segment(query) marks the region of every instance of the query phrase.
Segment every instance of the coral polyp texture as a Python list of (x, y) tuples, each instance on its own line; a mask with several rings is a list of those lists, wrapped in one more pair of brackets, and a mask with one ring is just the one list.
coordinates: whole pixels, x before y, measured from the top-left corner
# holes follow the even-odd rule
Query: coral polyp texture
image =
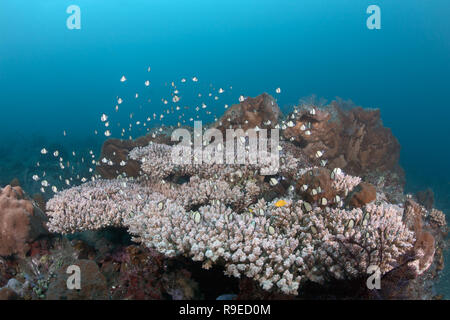
[(221, 267), (227, 276), (253, 279), (263, 290), (295, 295), (300, 293), (305, 283), (326, 284), (335, 281), (348, 281), (367, 278), (368, 267), (375, 266), (383, 277), (399, 274), (406, 279), (415, 279), (429, 270), (444, 246), (442, 240), (446, 227), (445, 214), (435, 209), (422, 207), (402, 192), (402, 171), (397, 165), (399, 145), (389, 130), (382, 126), (378, 111), (369, 111), (359, 108), (347, 110), (334, 103), (329, 106), (300, 105), (283, 118), (273, 98), (265, 94), (232, 107), (225, 116), (210, 126), (224, 130), (230, 128), (280, 128), (279, 166), (274, 174), (269, 175), (262, 173), (272, 163), (240, 164), (176, 164), (171, 156), (174, 146), (167, 137), (145, 137), (145, 143), (133, 144), (111, 155), (111, 162), (130, 161), (132, 176), (126, 174), (127, 166), (119, 171), (112, 165), (112, 171), (101, 165), (99, 173), (106, 177), (58, 193), (47, 203), (48, 227), (52, 232), (69, 233), (113, 227), (127, 228), (134, 241), (170, 257), (184, 256), (201, 263), (206, 270), (214, 266)]

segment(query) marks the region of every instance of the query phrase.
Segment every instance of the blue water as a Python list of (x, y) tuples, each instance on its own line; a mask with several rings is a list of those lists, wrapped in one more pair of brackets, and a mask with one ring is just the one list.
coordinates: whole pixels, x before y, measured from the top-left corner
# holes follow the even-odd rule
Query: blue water
[[(211, 83), (215, 88), (234, 86), (221, 101), (210, 104), (220, 116), (224, 103), (236, 103), (239, 96), (255, 96), (263, 92), (274, 94), (282, 108), (297, 103), (300, 98), (313, 94), (330, 100), (338, 96), (363, 106), (381, 108), (384, 124), (392, 129), (402, 145), (401, 162), (407, 174), (407, 187), (411, 192), (430, 186), (436, 193), (436, 206), (450, 214), (449, 126), (450, 104), (448, 97), (450, 86), (450, 2), (446, 0), (371, 1), (337, 0), (241, 0), (213, 1), (137, 0), (131, 1), (107, 0), (0, 0), (0, 144), (24, 152), (16, 146), (31, 137), (39, 137), (43, 142), (62, 141), (69, 149), (82, 142), (99, 144), (105, 137), (101, 135), (92, 138), (94, 129), (102, 128), (99, 119), (103, 112), (112, 113), (118, 97), (129, 97), (138, 91), (145, 99), (152, 98), (152, 103), (130, 102), (126, 99), (114, 121), (127, 121), (130, 112), (160, 113), (166, 108), (160, 100), (171, 92), (166, 83), (196, 76), (201, 80), (194, 86), (191, 82), (184, 92), (182, 104), (200, 103), (195, 97), (196, 91), (206, 92)], [(366, 9), (372, 3), (381, 7), (381, 30), (368, 30), (366, 26)], [(81, 8), (81, 30), (69, 30), (66, 26), (66, 8), (73, 3)], [(447, 277), (440, 284), (440, 289), (450, 293)], [(125, 74), (128, 80), (124, 85), (118, 80)], [(148, 78), (152, 85), (146, 89), (143, 84)], [(278, 86), (283, 90), (278, 96), (274, 91)], [(26, 153), (19, 161), (28, 161)]]

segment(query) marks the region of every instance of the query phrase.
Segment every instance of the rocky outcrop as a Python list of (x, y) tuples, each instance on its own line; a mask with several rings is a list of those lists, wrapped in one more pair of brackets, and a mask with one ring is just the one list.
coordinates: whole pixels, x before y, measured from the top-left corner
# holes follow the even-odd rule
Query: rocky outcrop
[(0, 256), (9, 256), (14, 254), (18, 254), (22, 255), (26, 254), (30, 247), (29, 244), (40, 236), (47, 233), (45, 225), (46, 219), (45, 215), (31, 200), (27, 199), (23, 191), (20, 187), (12, 187), (9, 185), (0, 190)]

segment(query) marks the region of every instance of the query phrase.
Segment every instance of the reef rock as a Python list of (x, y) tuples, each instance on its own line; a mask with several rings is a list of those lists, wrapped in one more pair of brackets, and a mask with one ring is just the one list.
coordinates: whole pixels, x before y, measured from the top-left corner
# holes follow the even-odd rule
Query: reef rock
[(40, 235), (47, 234), (45, 223), (47, 219), (45, 215), (38, 207), (34, 205), (32, 201), (27, 199), (23, 191), (20, 187), (12, 187), (9, 185), (0, 190), (0, 256), (9, 256), (15, 254), (25, 255), (29, 248), (29, 243), (38, 238)]
[(340, 107), (336, 101), (325, 107), (301, 106), (297, 112), (292, 113), (289, 120), (292, 124), (283, 131), (284, 137), (301, 147), (311, 160), (315, 160), (318, 164), (319, 160), (327, 160), (327, 167), (334, 168), (338, 167), (343, 169), (348, 173), (361, 176), (369, 171), (376, 170), (384, 171), (389, 170), (394, 170), (399, 159), (400, 145), (389, 129), (383, 126), (380, 117), (380, 111), (358, 107), (346, 110)]
[(94, 261), (90, 260), (78, 260), (72, 263), (72, 264), (80, 267), (81, 283), (81, 289), (79, 290), (74, 289), (72, 290), (67, 288), (67, 280), (70, 275), (65, 273), (69, 265), (64, 265), (60, 270), (56, 276), (56, 279), (50, 283), (47, 293), (47, 299), (52, 300), (86, 300), (95, 299), (100, 300), (107, 299), (108, 295), (108, 291), (105, 278)]
[(245, 130), (257, 127), (262, 128), (269, 128), (276, 125), (281, 112), (273, 97), (272, 97), (266, 93), (264, 93), (254, 98), (250, 97), (238, 104), (231, 106), (224, 114), (213, 126), (225, 133), (226, 129), (233, 128), (233, 129), (242, 128), (245, 132)]

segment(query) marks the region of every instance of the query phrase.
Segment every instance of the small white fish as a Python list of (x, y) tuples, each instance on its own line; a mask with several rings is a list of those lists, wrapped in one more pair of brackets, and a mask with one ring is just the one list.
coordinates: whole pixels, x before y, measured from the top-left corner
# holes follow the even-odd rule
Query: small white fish
[(270, 178), (270, 181), (269, 182), (271, 186), (274, 186), (278, 184), (278, 180), (274, 178)]
[(281, 88), (277, 88), (276, 91), (277, 94), (280, 94), (281, 92)]
[(127, 80), (125, 76), (122, 76), (120, 80), (121, 82), (125, 82)]
[(331, 175), (331, 179), (335, 179), (337, 175), (341, 175), (342, 174), (342, 170), (339, 168), (334, 168), (333, 171), (332, 170), (330, 177)]
[(42, 154), (44, 155), (48, 153), (47, 149), (45, 148), (44, 147), (41, 151), (41, 155)]

